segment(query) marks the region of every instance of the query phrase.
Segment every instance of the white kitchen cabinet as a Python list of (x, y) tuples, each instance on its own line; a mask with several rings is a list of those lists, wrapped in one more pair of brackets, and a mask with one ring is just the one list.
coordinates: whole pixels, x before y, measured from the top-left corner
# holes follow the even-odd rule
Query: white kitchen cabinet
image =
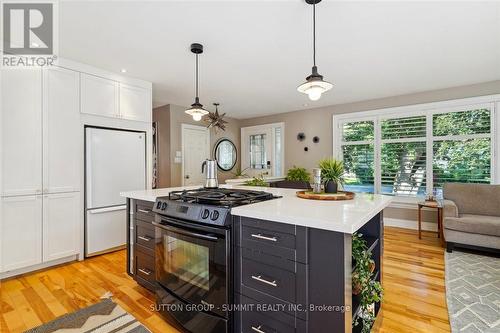
[(42, 195), (25, 196), (7, 197), (1, 198), (0, 207), (1, 216), (0, 231), (1, 254), (0, 271), (3, 272), (38, 264), (42, 262)]
[(40, 69), (5, 69), (1, 69), (1, 106), (2, 118), (0, 131), (1, 141), (1, 196), (22, 195), (30, 195), (42, 192), (42, 75)]
[(51, 193), (79, 191), (81, 182), (81, 157), (83, 150), (83, 130), (80, 123), (79, 100), (79, 73), (71, 70), (56, 67), (44, 70), (43, 75), (43, 187), (43, 193)]
[(81, 112), (83, 113), (109, 117), (120, 117), (119, 106), (119, 82), (88, 74), (82, 73), (80, 74), (81, 90)]
[(80, 192), (72, 192), (68, 193), (49, 194), (43, 196), (43, 262), (62, 258), (77, 254), (79, 247), (79, 233), (81, 214)]
[(151, 104), (151, 91), (147, 89), (135, 86), (120, 83), (120, 112), (121, 118), (138, 121), (150, 122), (151, 120), (152, 107)]

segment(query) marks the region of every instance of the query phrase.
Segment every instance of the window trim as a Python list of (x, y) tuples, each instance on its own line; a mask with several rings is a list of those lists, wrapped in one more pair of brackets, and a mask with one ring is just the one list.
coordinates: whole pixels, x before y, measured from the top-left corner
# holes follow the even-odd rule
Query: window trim
[[(491, 184), (500, 184), (500, 137), (499, 133), (500, 125), (500, 118), (498, 114), (500, 109), (500, 94), (492, 95), (436, 102), (385, 108), (341, 114), (333, 114), (332, 119), (333, 130), (332, 137), (332, 152), (334, 157), (341, 159), (342, 145), (366, 144), (373, 143), (375, 148), (374, 155), (374, 186), (376, 195), (381, 193), (381, 166), (380, 151), (382, 142), (386, 143), (392, 140), (396, 142), (421, 142), (423, 137), (399, 139), (381, 139), (381, 122), (387, 119), (426, 115), (426, 134), (425, 138), (427, 159), (426, 164), (427, 191), (433, 188), (433, 142), (443, 140), (457, 140), (475, 138), (490, 138), (491, 142)], [(485, 134), (433, 136), (433, 115), (454, 112), (465, 111), (479, 108), (487, 108), (491, 111), (490, 121), (491, 129), (489, 134)], [(374, 121), (374, 140), (343, 142), (342, 137), (342, 125), (347, 122), (356, 122), (359, 121)], [(394, 196), (396, 203), (403, 204), (413, 203), (422, 198)]]

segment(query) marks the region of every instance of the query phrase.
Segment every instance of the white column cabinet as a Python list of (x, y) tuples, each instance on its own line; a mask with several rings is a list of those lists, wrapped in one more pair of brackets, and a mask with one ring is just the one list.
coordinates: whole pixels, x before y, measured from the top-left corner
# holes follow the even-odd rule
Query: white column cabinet
[(43, 196), (43, 261), (48, 261), (67, 257), (78, 253), (79, 238), (78, 233), (80, 226), (81, 213), (80, 204), (80, 192), (70, 192), (68, 193), (49, 194)]
[(44, 70), (43, 77), (43, 193), (54, 193), (79, 191), (81, 180), (81, 168), (80, 164), (83, 140), (83, 131), (80, 124), (79, 99), (79, 73), (71, 70), (56, 67)]
[(1, 104), (2, 120), (0, 129), (1, 141), (1, 192), (2, 196), (41, 194), (42, 189), (42, 75), (40, 69), (1, 69)]
[(0, 206), (1, 216), (0, 232), (1, 236), (1, 250), (0, 271), (4, 272), (42, 263), (42, 195), (32, 196), (23, 196), (5, 197), (1, 198)]
[(81, 73), (80, 79), (81, 87), (81, 112), (83, 113), (109, 117), (120, 117), (119, 106), (119, 84), (118, 82), (89, 74)]
[(151, 91), (147, 89), (135, 86), (120, 83), (120, 116), (125, 119), (138, 121), (151, 122), (151, 112), (152, 108), (151, 101)]

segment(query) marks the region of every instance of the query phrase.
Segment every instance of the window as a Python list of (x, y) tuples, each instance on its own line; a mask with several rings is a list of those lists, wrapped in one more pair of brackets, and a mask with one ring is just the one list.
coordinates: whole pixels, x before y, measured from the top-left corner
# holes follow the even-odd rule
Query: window
[(266, 134), (258, 134), (249, 136), (250, 144), (250, 167), (253, 169), (263, 169), (267, 168), (267, 161), (265, 145), (266, 145)]
[(351, 191), (374, 193), (374, 146), (373, 142), (374, 138), (374, 122), (370, 120), (366, 121), (350, 122), (342, 124), (342, 154), (346, 172), (346, 178), (345, 189)]
[(397, 118), (381, 120), (381, 193), (395, 195), (414, 196), (418, 194), (425, 194), (426, 190), (426, 116), (415, 116), (411, 117)]
[(346, 171), (345, 190), (414, 197), (434, 192), (441, 196), (443, 183), (450, 182), (491, 183), (495, 148), (493, 120), (494, 109), (491, 103), (482, 105), (447, 109), (418, 110), (417, 106), (409, 107), (410, 111), (392, 110), (388, 113), (383, 110), (363, 112), (358, 115), (343, 115), (335, 117), (334, 128), (340, 129), (336, 133), (334, 149), (339, 157), (343, 159)]

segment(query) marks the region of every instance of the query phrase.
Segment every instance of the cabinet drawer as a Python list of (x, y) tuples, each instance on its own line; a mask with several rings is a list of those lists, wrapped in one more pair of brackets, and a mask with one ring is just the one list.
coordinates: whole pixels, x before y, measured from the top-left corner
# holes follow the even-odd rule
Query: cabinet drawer
[(236, 331), (243, 333), (306, 333), (306, 322), (302, 320), (289, 315), (281, 311), (268, 311), (266, 304), (256, 302), (251, 299), (241, 295), (236, 295), (237, 303), (244, 305), (252, 305), (243, 311), (236, 313)]
[(241, 218), (240, 223), (236, 223), (236, 245), (241, 247), (260, 251), (264, 254), (267, 254), (287, 260), (295, 261), (303, 263), (307, 263), (307, 233), (306, 228), (287, 224), (248, 218)]
[(152, 250), (154, 250), (155, 240), (155, 231), (153, 227), (150, 223), (140, 221), (136, 221), (135, 240), (135, 244), (138, 244), (148, 248)]
[(243, 257), (241, 260), (241, 284), (256, 290), (288, 302), (295, 303), (300, 300), (297, 294), (298, 290), (298, 287), (306, 285), (306, 265), (296, 263), (298, 271), (294, 272), (258, 262), (256, 261), (247, 259)]
[(134, 246), (135, 260), (135, 272), (134, 272), (136, 276), (148, 281), (148, 282), (155, 283), (155, 264), (154, 257), (150, 254), (141, 250), (140, 246)]
[(154, 203), (150, 202), (142, 201), (136, 201), (135, 204), (134, 213), (137, 219), (139, 219), (145, 221), (154, 221), (154, 217), (155, 215), (153, 211), (152, 211)]

